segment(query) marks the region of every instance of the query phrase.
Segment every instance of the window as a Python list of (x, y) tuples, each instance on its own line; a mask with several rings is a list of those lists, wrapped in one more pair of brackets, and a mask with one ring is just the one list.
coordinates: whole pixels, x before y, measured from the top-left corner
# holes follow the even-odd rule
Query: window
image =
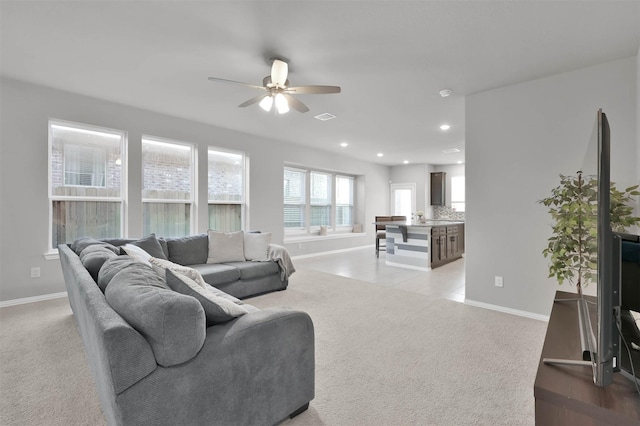
[(80, 145), (66, 144), (63, 149), (64, 181), (64, 186), (81, 186), (106, 187), (106, 150), (101, 147), (84, 146)]
[(353, 176), (339, 175), (321, 171), (300, 169), (291, 167), (284, 167), (284, 227), (286, 233), (306, 233), (317, 232), (321, 226), (327, 226), (335, 231), (342, 227), (347, 227), (351, 230), (353, 224), (354, 204), (354, 180)]
[(142, 184), (143, 220), (143, 235), (155, 234), (170, 237), (191, 235), (194, 171), (194, 160), (193, 147), (184, 143), (157, 139), (143, 136), (142, 143), (142, 163), (143, 175)]
[(310, 194), (311, 226), (331, 225), (331, 175), (324, 173), (314, 172), (310, 172)]
[(336, 226), (348, 226), (353, 225), (353, 212), (354, 202), (353, 195), (354, 181), (353, 177), (347, 176), (338, 176), (336, 178), (336, 221), (335, 219)]
[(50, 247), (56, 249), (58, 245), (70, 242), (82, 237), (105, 238), (122, 236), (123, 222), (123, 213), (124, 175), (122, 171), (126, 137), (124, 132), (108, 129), (54, 120), (49, 120), (49, 191), (51, 222), (50, 237)]
[(238, 231), (243, 229), (245, 206), (245, 176), (246, 164), (244, 154), (226, 152), (213, 149), (208, 149), (208, 205), (209, 229), (224, 231)]
[(451, 207), (453, 211), (461, 212), (465, 212), (465, 176), (453, 176), (451, 179)]
[(306, 171), (289, 168), (284, 168), (284, 225), (285, 229), (304, 229), (306, 222)]

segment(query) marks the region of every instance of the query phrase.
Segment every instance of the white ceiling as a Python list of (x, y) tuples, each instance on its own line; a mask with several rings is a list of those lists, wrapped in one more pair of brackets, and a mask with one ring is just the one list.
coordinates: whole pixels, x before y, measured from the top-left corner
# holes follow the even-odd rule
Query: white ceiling
[[(1, 75), (249, 133), (311, 146), (381, 164), (396, 165), (408, 160), (412, 163), (451, 164), (465, 159), (464, 99), (466, 95), (637, 54), (640, 43), (640, 1), (183, 1), (4, 1), (0, 2), (1, 28)], [(258, 85), (269, 72), (271, 56), (288, 60), (291, 85), (321, 84), (342, 86), (342, 94), (298, 96), (311, 109), (306, 115), (293, 111), (280, 117), (263, 111), (256, 105), (241, 109), (236, 106), (259, 93), (251, 88), (207, 81), (209, 75)], [(327, 111), (338, 118), (323, 123), (313, 117)], [(442, 99), (437, 92), (445, 87), (455, 90), (452, 96)], [(443, 154), (443, 149), (460, 148), (458, 154)], [(447, 133), (438, 128), (445, 122), (452, 126)], [(341, 149), (340, 142), (350, 143)]]

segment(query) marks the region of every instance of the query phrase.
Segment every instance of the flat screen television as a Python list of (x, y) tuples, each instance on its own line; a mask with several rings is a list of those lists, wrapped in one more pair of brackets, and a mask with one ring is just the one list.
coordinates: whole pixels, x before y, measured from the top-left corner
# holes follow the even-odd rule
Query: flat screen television
[[(597, 296), (595, 302), (581, 294), (570, 301), (578, 304), (579, 329), (582, 348), (582, 360), (543, 359), (544, 363), (587, 366), (593, 369), (593, 380), (596, 385), (603, 387), (612, 383), (615, 373), (621, 371), (621, 308), (624, 295), (621, 283), (626, 263), (623, 259), (622, 250), (624, 240), (635, 237), (627, 234), (620, 234), (613, 232), (611, 224), (610, 174), (611, 170), (610, 157), (611, 140), (609, 122), (601, 108), (597, 113), (596, 121), (582, 171), (584, 175), (597, 180), (596, 228), (592, 231), (596, 233), (597, 255), (595, 276), (597, 283)], [(629, 290), (628, 300), (631, 304), (632, 294), (636, 294), (637, 309), (640, 309), (640, 282), (636, 279), (635, 284), (630, 284), (630, 288), (636, 286), (636, 293)], [(635, 364), (628, 354), (631, 351), (625, 351), (625, 367), (630, 367)], [(637, 335), (638, 349), (640, 349), (640, 330)], [(636, 358), (640, 363), (640, 351)]]
[(617, 264), (619, 256), (614, 254), (614, 235), (610, 221), (611, 204), (610, 199), (610, 144), (610, 129), (607, 117), (599, 108), (596, 119), (597, 155), (597, 303), (597, 343), (592, 349), (591, 359), (594, 367), (594, 383), (598, 386), (608, 386), (613, 380), (613, 373), (620, 370), (619, 364), (620, 348), (620, 337), (618, 331), (620, 327), (620, 307), (621, 301), (619, 268)]

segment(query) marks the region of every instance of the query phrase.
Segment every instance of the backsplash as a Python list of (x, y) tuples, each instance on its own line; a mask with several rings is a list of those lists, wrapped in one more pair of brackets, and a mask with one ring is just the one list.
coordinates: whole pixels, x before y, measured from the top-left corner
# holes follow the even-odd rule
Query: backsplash
[(453, 211), (450, 207), (446, 206), (433, 206), (434, 210), (434, 219), (443, 219), (456, 220), (465, 221), (465, 213), (461, 212)]

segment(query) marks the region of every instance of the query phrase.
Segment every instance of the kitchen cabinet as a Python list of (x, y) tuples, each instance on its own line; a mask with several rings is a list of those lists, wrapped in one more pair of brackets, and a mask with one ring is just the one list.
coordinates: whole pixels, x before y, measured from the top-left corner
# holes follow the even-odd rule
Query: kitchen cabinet
[(445, 206), (446, 184), (446, 172), (433, 172), (429, 175), (431, 175), (430, 188), (431, 206)]
[(456, 260), (460, 258), (464, 252), (464, 224), (454, 224), (437, 226), (433, 226), (431, 230), (431, 269)]

